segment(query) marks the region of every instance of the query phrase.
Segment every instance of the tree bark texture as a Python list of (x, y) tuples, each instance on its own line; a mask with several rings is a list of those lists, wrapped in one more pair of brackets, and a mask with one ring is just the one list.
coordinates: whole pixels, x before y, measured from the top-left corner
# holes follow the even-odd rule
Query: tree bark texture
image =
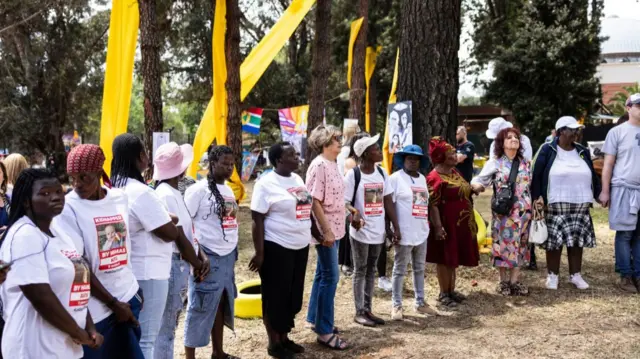
[[(331, 49), (330, 38), (331, 12), (332, 0), (318, 0), (316, 5), (315, 34), (312, 51), (312, 67), (311, 72), (312, 80), (309, 99), (308, 130), (308, 135), (316, 127), (323, 123), (324, 113), (325, 92), (328, 85), (328, 79), (330, 75), (330, 65)], [(308, 166), (311, 160), (311, 149), (307, 147), (305, 161)]]
[(161, 132), (163, 129), (163, 108), (161, 88), (160, 52), (162, 42), (160, 38), (157, 21), (156, 4), (156, 0), (139, 0), (140, 26), (141, 58), (141, 65), (143, 81), (144, 111), (144, 139), (145, 149), (150, 160), (148, 170), (144, 177), (148, 178), (152, 175), (153, 160), (153, 132)]
[(358, 0), (358, 18), (363, 17), (364, 19), (354, 45), (353, 53), (352, 76), (351, 82), (352, 86), (349, 95), (350, 102), (349, 111), (349, 117), (353, 119), (359, 119), (360, 127), (364, 129), (364, 117), (365, 81), (365, 66), (368, 26), (368, 18), (369, 0)]
[(459, 85), (459, 60), (458, 55), (461, 27), (461, 0), (404, 0), (401, 9), (402, 13), (400, 51), (399, 76), (397, 93), (399, 101), (412, 101), (412, 113), (413, 143), (420, 145), (423, 149), (427, 149), (429, 139), (433, 136), (440, 136), (454, 144), (457, 121), (457, 97)]
[(242, 164), (242, 130), (241, 117), (242, 105), (240, 97), (240, 32), (239, 28), (240, 18), (240, 10), (238, 4), (238, 0), (226, 0), (227, 11), (226, 15), (227, 27), (225, 38), (225, 53), (227, 69), (227, 80), (226, 85), (228, 109), (227, 120), (227, 143), (233, 150), (236, 160), (236, 169), (241, 172)]
[(374, 135), (377, 133), (377, 94), (376, 96), (377, 88), (376, 84), (377, 78), (377, 74), (376, 76), (375, 71), (370, 80), (369, 89), (369, 101), (370, 123), (370, 133)]

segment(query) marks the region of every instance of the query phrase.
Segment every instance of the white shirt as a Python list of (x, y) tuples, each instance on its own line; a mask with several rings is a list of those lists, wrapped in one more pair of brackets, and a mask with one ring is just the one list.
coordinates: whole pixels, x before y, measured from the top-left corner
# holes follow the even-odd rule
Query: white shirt
[(134, 274), (138, 280), (164, 280), (170, 278), (172, 247), (172, 243), (168, 243), (153, 235), (152, 231), (172, 221), (166, 208), (153, 189), (137, 180), (129, 178), (124, 188), (126, 194), (128, 198), (129, 210), (129, 227), (131, 242), (131, 260)]
[(90, 292), (90, 277), (88, 265), (76, 250), (72, 241), (63, 233), (52, 232), (56, 237), (51, 238), (39, 230), (27, 216), (18, 220), (10, 229), (0, 251), (0, 258), (6, 262), (14, 261), (11, 271), (1, 288), (0, 294), (4, 307), (3, 317), (6, 323), (3, 331), (2, 346), (3, 357), (21, 359), (52, 358), (66, 359), (71, 358), (81, 358), (83, 354), (82, 347), (74, 343), (69, 335), (56, 328), (41, 316), (22, 292), (20, 286), (35, 284), (48, 284), (55, 295), (80, 328), (85, 328)]
[(393, 192), (393, 201), (395, 204), (396, 213), (402, 237), (400, 245), (418, 246), (427, 240), (430, 230), (428, 219), (428, 210), (429, 194), (426, 179), (421, 173), (418, 178), (411, 177), (403, 170), (399, 170), (390, 176), (389, 184)]
[(251, 203), (251, 210), (265, 215), (264, 225), (265, 233), (264, 240), (276, 243), (281, 246), (289, 249), (298, 250), (308, 246), (311, 241), (311, 210), (313, 198), (308, 192), (302, 179), (296, 174), (292, 173), (290, 177), (283, 177), (274, 172), (270, 172), (259, 180), (254, 186)]
[[(72, 239), (79, 254), (83, 256), (88, 262), (92, 272), (110, 294), (122, 302), (127, 302), (135, 295), (139, 288), (138, 283), (133, 273), (130, 259), (131, 253), (131, 246), (129, 233), (127, 225), (129, 216), (127, 196), (121, 190), (104, 188), (106, 194), (103, 199), (94, 201), (81, 199), (74, 190), (65, 196), (66, 202), (62, 214), (54, 218), (51, 226), (58, 232), (68, 234)], [(88, 306), (95, 324), (111, 315), (112, 311), (103, 302), (92, 296)]]
[(192, 216), (195, 229), (195, 234), (199, 244), (214, 252), (220, 256), (224, 256), (230, 253), (237, 247), (238, 239), (238, 228), (237, 217), (238, 207), (232, 189), (227, 185), (216, 184), (218, 190), (224, 199), (226, 212), (221, 222), (215, 210), (216, 199), (209, 189), (207, 179), (203, 179), (188, 188), (185, 194), (185, 202), (188, 209)]
[[(526, 160), (531, 161), (533, 157), (533, 151), (530, 140), (526, 135), (521, 135), (521, 143), (523, 150), (522, 155), (523, 153), (523, 156)], [(495, 140), (491, 143), (490, 148), (489, 157), (491, 158), (495, 158), (494, 150), (495, 148)]]
[[(194, 242), (193, 225), (191, 216), (187, 208), (183, 197), (179, 190), (166, 183), (162, 183), (156, 187), (156, 192), (158, 196), (170, 213), (175, 214), (179, 219), (177, 226), (181, 226), (186, 238), (195, 246)], [(180, 253), (175, 243), (172, 243), (174, 253)]]
[(591, 171), (586, 163), (579, 155), (576, 149), (571, 151), (567, 151), (558, 146), (557, 149), (557, 155), (551, 167), (549, 174), (548, 199), (548, 203), (569, 203), (580, 204), (593, 202), (592, 177)]
[(344, 176), (345, 174), (345, 166), (346, 160), (349, 156), (350, 152), (350, 147), (348, 146), (343, 146), (340, 152), (337, 157), (336, 162), (337, 160), (338, 169), (341, 175)]
[[(389, 176), (383, 168), (384, 178), (382, 177), (377, 168), (376, 168), (372, 174), (366, 174), (361, 171), (361, 177), (353, 207), (357, 209), (360, 213), (366, 224), (360, 230), (356, 230), (352, 225), (350, 228), (349, 237), (366, 244), (382, 244), (385, 240), (385, 220), (384, 197), (394, 192), (389, 183)], [(345, 192), (344, 197), (345, 201), (351, 202), (354, 192), (355, 180), (354, 169), (348, 171), (345, 177)]]

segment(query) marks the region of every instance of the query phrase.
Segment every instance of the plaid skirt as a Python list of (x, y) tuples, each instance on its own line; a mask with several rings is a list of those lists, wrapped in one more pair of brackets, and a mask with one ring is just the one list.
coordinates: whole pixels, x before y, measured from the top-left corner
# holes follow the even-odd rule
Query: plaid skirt
[(576, 204), (568, 203), (553, 203), (548, 206), (546, 216), (546, 222), (548, 230), (548, 240), (540, 246), (546, 250), (556, 250), (560, 249), (564, 246), (590, 248), (595, 247), (596, 241), (594, 228), (590, 212), (591, 203)]

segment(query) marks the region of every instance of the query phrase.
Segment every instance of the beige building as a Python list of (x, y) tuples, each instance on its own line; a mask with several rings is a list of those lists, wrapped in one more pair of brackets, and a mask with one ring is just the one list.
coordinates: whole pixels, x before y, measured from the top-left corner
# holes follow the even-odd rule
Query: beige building
[(603, 94), (603, 103), (608, 104), (613, 96), (618, 92), (623, 91), (623, 87), (632, 86), (640, 82), (640, 35), (637, 33), (640, 28), (640, 20), (626, 19), (613, 16), (603, 19), (601, 31), (601, 35), (609, 38), (602, 43), (602, 61), (597, 70), (597, 76), (599, 77)]

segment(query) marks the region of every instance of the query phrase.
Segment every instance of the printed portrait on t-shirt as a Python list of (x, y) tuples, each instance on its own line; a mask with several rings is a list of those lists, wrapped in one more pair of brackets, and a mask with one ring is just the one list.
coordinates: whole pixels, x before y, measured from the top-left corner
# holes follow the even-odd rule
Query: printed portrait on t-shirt
[(364, 208), (366, 216), (379, 215), (383, 213), (383, 183), (369, 183), (364, 185)]
[(294, 187), (287, 190), (290, 193), (295, 197), (296, 201), (296, 220), (306, 220), (310, 219), (312, 203), (313, 199), (305, 187)]
[(63, 250), (62, 253), (71, 261), (74, 266), (75, 274), (70, 293), (69, 303), (69, 307), (81, 310), (88, 304), (90, 296), (90, 271), (86, 262), (75, 250), (67, 251)]
[(223, 229), (232, 229), (238, 227), (237, 222), (237, 213), (239, 209), (238, 205), (233, 197), (228, 197), (224, 196), (225, 204), (225, 214), (223, 220)]
[(411, 187), (413, 195), (412, 216), (420, 218), (428, 218), (428, 193), (426, 188), (418, 187)]
[(98, 217), (94, 218), (98, 239), (98, 248), (100, 260), (99, 270), (111, 270), (127, 264), (128, 259), (127, 246), (126, 248), (127, 232), (126, 225), (121, 215), (105, 217)]

